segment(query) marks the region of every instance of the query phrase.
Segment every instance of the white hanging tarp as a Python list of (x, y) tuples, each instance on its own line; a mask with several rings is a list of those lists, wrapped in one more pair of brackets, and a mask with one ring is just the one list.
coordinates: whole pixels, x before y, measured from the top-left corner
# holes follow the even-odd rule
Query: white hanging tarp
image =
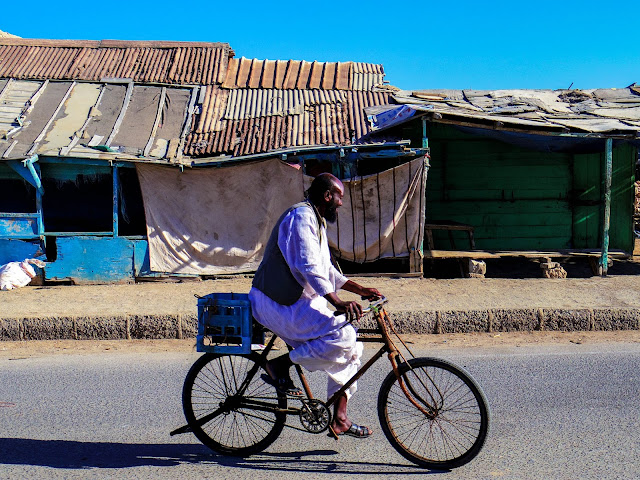
[[(299, 169), (277, 159), (218, 168), (203, 168), (181, 171), (173, 167), (137, 164), (146, 217), (151, 271), (157, 272), (205, 275), (250, 272), (257, 269), (272, 228), (284, 210), (304, 199), (304, 192), (312, 180)], [(381, 173), (344, 181), (345, 195), (338, 222), (329, 226), (329, 241), (338, 258), (359, 262), (372, 261), (379, 258), (407, 256), (412, 249), (420, 249), (423, 231), (425, 166), (423, 157)]]

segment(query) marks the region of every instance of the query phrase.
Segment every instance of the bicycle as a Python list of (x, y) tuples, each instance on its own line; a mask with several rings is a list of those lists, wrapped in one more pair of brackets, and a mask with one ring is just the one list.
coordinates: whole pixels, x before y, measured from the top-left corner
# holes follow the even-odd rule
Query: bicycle
[[(489, 428), (490, 414), (485, 396), (478, 384), (461, 368), (445, 360), (424, 357), (416, 358), (397, 332), (383, 306), (388, 301), (384, 297), (371, 303), (365, 311), (376, 319), (377, 327), (358, 329), (360, 341), (383, 343), (381, 349), (337, 392), (325, 402), (314, 398), (302, 368), (295, 364), (298, 377), (303, 387), (304, 396), (295, 398), (279, 392), (260, 378), (277, 337), (274, 333), (262, 352), (232, 354), (225, 346), (219, 347), (223, 353), (205, 353), (191, 367), (184, 382), (182, 400), (187, 425), (174, 430), (170, 435), (191, 432), (206, 446), (219, 453), (243, 457), (263, 451), (276, 440), (286, 426), (300, 429), (286, 423), (287, 416), (298, 416), (304, 430), (316, 434), (327, 431), (332, 417), (330, 406), (386, 352), (393, 368), (381, 385), (377, 402), (378, 416), (384, 434), (393, 447), (408, 460), (424, 468), (444, 470), (461, 466), (472, 460), (483, 447)], [(391, 333), (411, 358), (407, 359), (396, 346)], [(229, 340), (223, 328), (215, 332)], [(300, 406), (287, 405), (290, 399)]]

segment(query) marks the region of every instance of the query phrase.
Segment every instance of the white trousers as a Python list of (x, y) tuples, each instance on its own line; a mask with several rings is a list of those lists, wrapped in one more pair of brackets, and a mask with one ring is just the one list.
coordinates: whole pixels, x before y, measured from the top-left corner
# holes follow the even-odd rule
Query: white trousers
[[(327, 398), (329, 398), (343, 386), (358, 371), (363, 350), (363, 344), (358, 342), (355, 328), (351, 325), (346, 325), (345, 315), (334, 316), (325, 299), (318, 296), (311, 298), (303, 297), (291, 306), (281, 306), (256, 289), (252, 289), (249, 295), (253, 313), (256, 320), (281, 338), (294, 349), (289, 353), (292, 361), (310, 371), (324, 371), (328, 373)], [(357, 382), (344, 392), (349, 399), (357, 390)]]

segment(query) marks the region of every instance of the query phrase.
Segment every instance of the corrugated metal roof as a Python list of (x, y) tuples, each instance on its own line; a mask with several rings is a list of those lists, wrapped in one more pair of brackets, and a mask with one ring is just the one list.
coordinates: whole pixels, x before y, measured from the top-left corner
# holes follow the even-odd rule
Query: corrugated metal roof
[[(489, 91), (453, 90), (390, 91), (395, 102), (419, 111), (429, 112), (434, 115), (434, 121), (489, 125), (493, 128), (513, 128), (524, 131), (533, 132), (587, 133), (606, 134), (637, 134), (640, 130), (640, 89), (634, 85), (626, 88), (583, 90), (501, 90)], [(382, 111), (369, 108), (369, 113), (375, 116)], [(390, 105), (389, 110), (396, 107)]]
[(225, 78), (229, 56), (233, 56), (233, 52), (227, 43), (146, 42), (135, 42), (106, 40), (100, 41), (83, 41), (12, 39), (0, 39), (0, 78), (100, 81), (106, 78), (127, 78), (139, 82), (187, 85), (197, 85), (221, 83)]
[(124, 83), (39, 81), (13, 80), (4, 83), (0, 95), (0, 158), (21, 158), (34, 154), (60, 156), (85, 156), (101, 155), (100, 151), (109, 150), (115, 155), (121, 153), (147, 158), (172, 159), (179, 155), (180, 142), (184, 140), (186, 122), (190, 115), (188, 107), (197, 92), (189, 88), (169, 87)]
[(382, 65), (348, 62), (311, 62), (291, 60), (268, 60), (248, 59), (243, 57), (230, 59), (227, 77), (222, 88), (234, 89), (241, 88), (279, 89), (318, 90), (371, 90), (374, 86), (383, 84), (384, 78), (384, 71)]
[(220, 129), (216, 131), (194, 133), (188, 137), (185, 146), (185, 156), (207, 156), (223, 154), (242, 155), (254, 154), (287, 147), (311, 145), (333, 145), (348, 144), (350, 140), (346, 99), (339, 98), (342, 92), (334, 92), (335, 102), (325, 102), (326, 98), (317, 91), (301, 91), (288, 103), (283, 104), (289, 109), (285, 115), (275, 111), (261, 100), (265, 98), (282, 98), (272, 92), (265, 93), (261, 96), (250, 95), (244, 89), (244, 95), (230, 96), (227, 112), (219, 121)]
[(364, 136), (370, 133), (370, 126), (365, 112), (365, 108), (389, 104), (389, 94), (385, 92), (353, 91), (348, 93), (348, 110), (350, 114), (350, 127), (353, 143), (355, 143)]
[[(195, 122), (197, 126), (193, 134), (187, 137), (184, 154), (188, 156), (210, 156), (223, 154), (246, 155), (284, 148), (313, 145), (343, 145), (350, 144), (369, 132), (364, 107), (386, 104), (389, 97), (386, 92), (349, 91), (335, 90), (289, 90), (244, 88), (231, 90), (221, 89), (209, 89), (202, 101), (201, 112)], [(222, 103), (222, 92), (226, 92), (226, 107)]]
[[(31, 153), (68, 155), (92, 153), (88, 143), (119, 147), (129, 154), (152, 158), (230, 154), (245, 155), (289, 147), (348, 144), (369, 132), (363, 109), (368, 106), (387, 103), (389, 94), (371, 91), (385, 80), (382, 65), (351, 62), (272, 61), (241, 58), (235, 60), (228, 44), (168, 42), (78, 41), (64, 40), (0, 39), (0, 90), (6, 97), (0, 108), (0, 132), (5, 131), (5, 138), (0, 137), (0, 158), (17, 158)], [(199, 85), (199, 91), (170, 88), (172, 84)], [(122, 78), (133, 79), (133, 83), (116, 82)]]

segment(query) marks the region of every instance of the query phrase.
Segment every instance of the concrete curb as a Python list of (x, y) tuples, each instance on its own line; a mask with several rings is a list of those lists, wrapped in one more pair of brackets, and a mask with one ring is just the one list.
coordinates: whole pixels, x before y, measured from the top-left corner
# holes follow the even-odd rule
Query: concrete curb
[[(640, 330), (640, 308), (551, 309), (540, 308), (523, 309), (504, 309), (449, 311), (423, 311), (391, 312), (390, 315), (399, 333), (433, 334), (455, 333), (530, 331), (591, 331)], [(0, 341), (55, 340), (71, 339), (80, 340), (157, 339), (195, 338), (197, 331), (197, 314), (122, 315), (108, 316), (60, 316), (44, 317), (0, 318)], [(372, 321), (363, 321), (361, 327), (373, 327)]]

